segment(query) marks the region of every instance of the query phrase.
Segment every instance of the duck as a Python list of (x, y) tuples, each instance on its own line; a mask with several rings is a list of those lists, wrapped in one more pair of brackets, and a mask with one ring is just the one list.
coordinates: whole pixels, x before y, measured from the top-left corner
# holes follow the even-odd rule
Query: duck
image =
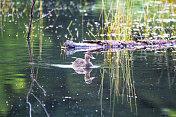
[(93, 79), (96, 77), (90, 77), (90, 74), (92, 70), (93, 65), (90, 61), (90, 59), (95, 59), (92, 55), (92, 53), (90, 52), (86, 52), (84, 58), (85, 59), (79, 58), (78, 58), (72, 63), (72, 67), (75, 71), (76, 73), (80, 74), (84, 74), (85, 75), (84, 78), (86, 84), (91, 84)]
[(93, 65), (90, 61), (90, 59), (95, 59), (92, 55), (92, 53), (90, 52), (86, 52), (83, 60), (83, 58), (78, 58), (72, 63), (73, 69), (87, 68), (91, 68)]

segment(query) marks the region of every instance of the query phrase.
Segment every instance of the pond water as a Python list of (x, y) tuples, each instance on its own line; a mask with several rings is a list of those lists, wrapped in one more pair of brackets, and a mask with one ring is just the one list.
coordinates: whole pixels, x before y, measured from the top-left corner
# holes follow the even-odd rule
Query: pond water
[[(89, 32), (87, 26), (94, 24), (99, 24), (99, 14), (96, 10), (96, 1), (82, 4), (74, 1), (72, 2), (38, 1), (36, 4), (34, 14), (34, 20), (42, 16), (40, 14), (47, 14), (50, 9), (56, 8), (57, 10), (53, 12), (51, 16), (45, 18), (34, 24), (31, 33), (31, 50), (33, 54), (33, 63), (30, 63), (27, 42), (26, 44), (27, 29), (29, 21), (30, 1), (23, 1), (17, 0), (12, 2), (13, 1), (0, 1), (0, 54), (0, 117), (43, 117), (47, 116), (54, 117), (110, 117), (108, 116), (117, 117), (137, 117), (158, 117), (163, 116), (176, 117), (176, 80), (176, 54), (175, 49), (171, 48), (159, 50), (119, 50), (116, 52), (105, 51), (92, 53), (95, 58), (90, 61), (95, 66), (87, 71), (78, 72), (74, 70), (71, 65), (76, 58), (84, 58), (84, 52), (67, 53), (63, 50), (61, 50), (61, 46), (68, 38), (76, 41), (82, 41), (82, 39), (92, 39), (87, 32)], [(31, 64), (34, 68), (36, 81), (32, 82), (31, 71)]]

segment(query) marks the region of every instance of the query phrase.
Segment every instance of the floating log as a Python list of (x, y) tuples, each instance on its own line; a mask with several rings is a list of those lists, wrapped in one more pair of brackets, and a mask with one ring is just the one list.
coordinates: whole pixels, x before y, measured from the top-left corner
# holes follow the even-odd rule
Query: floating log
[(66, 51), (74, 50), (79, 51), (98, 51), (111, 49), (111, 51), (118, 51), (124, 49), (134, 50), (137, 49), (161, 49), (170, 47), (175, 48), (176, 48), (176, 40), (138, 40), (137, 42), (135, 41), (130, 41), (124, 42), (126, 41), (107, 40), (86, 40), (82, 42), (84, 43), (78, 43), (68, 40), (64, 43), (64, 49), (65, 47)]

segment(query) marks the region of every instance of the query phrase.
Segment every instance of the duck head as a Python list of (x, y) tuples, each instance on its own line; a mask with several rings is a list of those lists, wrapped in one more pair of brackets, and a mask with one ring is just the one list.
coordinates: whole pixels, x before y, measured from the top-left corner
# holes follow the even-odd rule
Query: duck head
[(95, 59), (92, 54), (91, 52), (86, 52), (85, 55), (85, 60)]

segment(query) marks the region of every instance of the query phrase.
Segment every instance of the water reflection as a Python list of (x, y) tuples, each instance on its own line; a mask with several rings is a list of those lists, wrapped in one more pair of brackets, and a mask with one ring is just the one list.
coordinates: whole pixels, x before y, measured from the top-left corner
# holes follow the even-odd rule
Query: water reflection
[[(134, 80), (135, 82), (135, 78), (133, 75), (133, 56), (133, 52), (132, 52), (128, 50), (122, 50), (120, 51), (115, 53), (111, 53), (111, 51), (107, 52), (107, 56), (108, 62), (105, 63), (108, 64), (109, 68), (110, 86), (110, 95), (112, 102), (113, 106), (112, 107), (112, 115), (115, 116), (115, 110), (114, 105), (117, 99), (117, 103), (120, 104), (120, 103), (125, 105), (130, 108), (128, 109), (135, 114), (133, 115), (137, 115), (137, 101), (136, 103), (137, 98), (137, 94), (135, 89), (135, 85)], [(102, 75), (102, 80), (106, 80), (104, 78), (104, 75)]]
[[(41, 89), (43, 91), (43, 95), (46, 96), (46, 91), (45, 90), (39, 83), (36, 79), (34, 72), (32, 72), (31, 75), (31, 82), (29, 90), (26, 97), (26, 101), (29, 106), (29, 116), (32, 117), (32, 109), (33, 111), (32, 106), (32, 102), (35, 100), (30, 101), (30, 97), (31, 99), (30, 95), (32, 95), (39, 103), (44, 110), (47, 116), (47, 117), (51, 117), (50, 116), (47, 111), (45, 107), (45, 103), (44, 105), (43, 101), (40, 100), (34, 93), (34, 92), (38, 92), (39, 91), (34, 91), (36, 90), (32, 88), (36, 86), (35, 85), (34, 83), (36, 83), (40, 90)], [(34, 71), (34, 66), (33, 65), (35, 64), (31, 63), (31, 71)]]
[[(124, 49), (114, 48), (116, 49), (111, 48), (110, 49), (104, 50), (107, 54), (107, 59), (105, 56), (104, 60), (102, 59), (105, 63), (103, 63), (108, 65), (109, 71), (110, 72), (106, 73), (106, 67), (100, 67), (101, 80), (100, 91), (99, 95), (100, 94), (101, 113), (103, 116), (103, 110), (104, 106), (103, 103), (104, 86), (105, 78), (105, 74), (109, 74), (110, 82), (110, 95), (109, 95), (111, 102), (110, 100), (110, 104), (113, 103), (113, 106), (111, 104), (112, 112), (113, 116), (115, 116), (115, 108), (114, 106), (118, 106), (115, 104), (120, 103), (123, 104), (128, 107), (129, 107), (129, 110), (135, 114), (133, 115), (138, 115), (138, 111), (137, 100), (138, 94), (136, 90), (135, 85), (135, 79), (136, 79), (133, 74), (134, 74), (134, 61), (133, 52), (136, 52), (133, 50)], [(168, 54), (167, 52), (170, 48), (167, 48), (169, 49), (161, 48), (152, 48), (144, 51), (145, 52), (156, 51), (154, 52), (159, 53), (165, 50), (167, 55)], [(87, 50), (87, 48), (83, 48), (79, 47), (81, 48), (70, 48), (70, 50), (74, 53)], [(170, 76), (169, 67), (167, 67), (168, 71), (168, 80), (170, 84)], [(66, 51), (66, 55), (68, 55), (67, 53), (68, 51), (70, 55), (70, 52), (68, 48), (66, 48), (65, 53)], [(166, 60), (168, 60), (168, 57), (166, 56)], [(174, 51), (174, 47), (170, 49), (173, 49)], [(116, 101), (117, 100), (118, 100), (117, 103), (115, 103)], [(157, 64), (158, 64), (158, 62), (154, 63)], [(139, 94), (140, 95), (141, 95), (141, 91)], [(138, 50), (136, 51), (140, 51), (142, 50)], [(170, 66), (172, 65), (168, 65), (166, 66)], [(96, 50), (95, 48), (94, 53)]]
[[(105, 110), (105, 104), (104, 106), (105, 100), (102, 98), (106, 97), (103, 95), (107, 95), (106, 88), (103, 88), (106, 86), (108, 79), (110, 83), (110, 90), (108, 98), (109, 102), (110, 103), (109, 110), (112, 111), (112, 116), (116, 116), (116, 112), (115, 111), (117, 107), (118, 104), (121, 104), (125, 106), (125, 107), (129, 107), (129, 111), (133, 112), (135, 116), (136, 114), (137, 116), (137, 104), (136, 99), (137, 101), (137, 95), (135, 90), (135, 86), (133, 74), (133, 52), (129, 50), (117, 49), (120, 51), (113, 52), (115, 51), (110, 49), (106, 51), (104, 50), (103, 56), (104, 54), (104, 59), (100, 59), (98, 56), (99, 60), (100, 61), (104, 62), (102, 63), (98, 70), (100, 71), (96, 76), (96, 77), (101, 76), (100, 78), (101, 82), (98, 85), (100, 86), (98, 94), (99, 97), (100, 95), (100, 110), (101, 116), (103, 116), (105, 111), (107, 111), (107, 106)], [(89, 81), (88, 83), (90, 83), (90, 72), (93, 72), (92, 68), (90, 69), (86, 69), (83, 67), (74, 68), (72, 63), (71, 68), (73, 68), (77, 74), (85, 74), (84, 79)], [(98, 55), (102, 53), (103, 52), (99, 50), (97, 53)], [(79, 60), (82, 61), (82, 57), (81, 60), (78, 57), (75, 61)], [(60, 64), (59, 67), (63, 67)], [(86, 57), (86, 53), (85, 53), (85, 59)], [(66, 67), (64, 68), (68, 68), (68, 66)], [(76, 48), (75, 51), (77, 51)], [(82, 49), (82, 50), (86, 51), (83, 49)], [(67, 52), (69, 51), (64, 51)], [(94, 78), (93, 76), (92, 79)]]

